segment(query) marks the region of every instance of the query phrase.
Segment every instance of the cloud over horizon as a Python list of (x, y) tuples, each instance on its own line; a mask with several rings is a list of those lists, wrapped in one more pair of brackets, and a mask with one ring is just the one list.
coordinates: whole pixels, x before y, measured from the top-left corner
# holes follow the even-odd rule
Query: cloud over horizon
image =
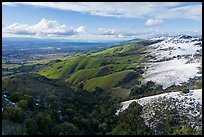
[(61, 24), (55, 20), (50, 20), (43, 18), (39, 22), (33, 25), (23, 24), (18, 23), (14, 23), (10, 25), (6, 26), (2, 23), (2, 27), (3, 37), (15, 36), (20, 37), (34, 37), (39, 38), (46, 37), (44, 38), (59, 37), (63, 37), (63, 38), (71, 36), (76, 37), (74, 36), (80, 35), (86, 33), (86, 35), (91, 35), (93, 36), (103, 38), (101, 37), (108, 38), (134, 38), (136, 35), (137, 34), (129, 31), (112, 29), (104, 28), (97, 28), (99, 29), (95, 32), (87, 32), (87, 30), (85, 26), (80, 26), (77, 28), (68, 28), (66, 25), (62, 24)]
[(98, 33), (96, 34), (102, 37), (107, 37), (122, 38), (134, 38), (136, 35), (136, 33), (126, 31), (122, 30), (124, 31), (120, 30), (111, 29), (103, 28), (98, 28)]
[(41, 21), (36, 24), (32, 25), (23, 24), (17, 23), (12, 24), (8, 26), (1, 26), (3, 27), (2, 30), (3, 34), (8, 35), (28, 36), (41, 37), (51, 37), (55, 36), (56, 37), (63, 36), (67, 36), (76, 35), (82, 33), (84, 33), (86, 29), (84, 26), (81, 26), (75, 29), (73, 28), (68, 28), (66, 25), (58, 23), (57, 21), (53, 20), (48, 20), (44, 18)]

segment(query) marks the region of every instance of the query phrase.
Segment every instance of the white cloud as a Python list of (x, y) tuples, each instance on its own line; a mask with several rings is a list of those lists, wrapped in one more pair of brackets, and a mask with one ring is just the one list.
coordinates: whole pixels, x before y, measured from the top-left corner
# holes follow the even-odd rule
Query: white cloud
[(163, 20), (161, 19), (148, 19), (145, 23), (145, 25), (149, 27), (161, 24), (162, 22), (163, 24)]
[(12, 2), (2, 2), (2, 5), (11, 6), (16, 6), (16, 4)]
[(157, 15), (156, 17), (159, 18), (169, 19), (174, 18), (180, 18), (189, 19), (202, 21), (202, 4), (198, 4), (200, 5), (193, 5), (178, 7), (170, 9), (166, 11), (164, 11)]
[(115, 32), (117, 31), (113, 29), (99, 28), (98, 31), (99, 29), (99, 35), (118, 35), (119, 32)]
[(102, 37), (118, 38), (132, 38), (136, 36), (136, 34), (132, 32), (125, 31), (112, 29), (102, 28), (98, 28), (98, 33), (96, 33)]
[(121, 18), (146, 18), (144, 19), (153, 18), (167, 19), (178, 18), (182, 18), (196, 20), (202, 20), (202, 4), (198, 3), (193, 5), (185, 5), (185, 3), (177, 2), (124, 2), (73, 2), (23, 2), (13, 3), (15, 2), (11, 3), (3, 3), (4, 5), (15, 4), (17, 5), (20, 4), (30, 5), (38, 7), (46, 7), (64, 10), (69, 10), (88, 14), (100, 16), (114, 17)]
[(63, 24), (59, 24), (57, 21), (53, 20), (48, 20), (43, 18), (41, 21), (36, 24), (32, 25), (23, 24), (15, 23), (11, 25), (7, 26), (5, 26), (2, 28), (3, 34), (8, 36), (9, 34), (13, 35), (24, 36), (28, 35), (26, 36), (44, 37), (51, 37), (68, 36), (75, 35), (80, 33), (84, 33), (85, 31), (85, 27), (83, 26), (81, 26), (75, 29), (71, 28), (69, 28), (65, 25)]
[(78, 27), (76, 30), (76, 32), (81, 33), (85, 33), (86, 29), (86, 27), (82, 26)]

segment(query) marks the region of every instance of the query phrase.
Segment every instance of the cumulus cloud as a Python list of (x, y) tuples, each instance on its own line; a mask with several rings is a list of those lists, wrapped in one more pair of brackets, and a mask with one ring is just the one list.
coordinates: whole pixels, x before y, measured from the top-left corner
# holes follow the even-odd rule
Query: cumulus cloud
[(81, 33), (85, 33), (86, 29), (84, 26), (81, 26), (77, 28), (76, 31), (76, 32)]
[(69, 10), (78, 12), (83, 13), (100, 16), (114, 17), (121, 18), (146, 18), (144, 19), (151, 18), (169, 19), (176, 18), (181, 18), (197, 20), (202, 20), (202, 4), (200, 3), (189, 5), (183, 2), (152, 2), (154, 3), (148, 2), (87, 2), (70, 2), (66, 3), (62, 2), (45, 2), (47, 3), (41, 2), (20, 2), (16, 3), (1, 3), (5, 5), (16, 4), (16, 5), (21, 4), (29, 5), (39, 7), (46, 7), (58, 9), (63, 10)]
[(84, 33), (85, 31), (85, 27), (83, 26), (81, 26), (75, 29), (71, 28), (68, 28), (66, 25), (58, 23), (57, 21), (53, 20), (48, 20), (43, 18), (41, 21), (36, 24), (32, 25), (31, 25), (16, 23), (13, 24), (8, 26), (4, 26), (2, 29), (3, 33), (7, 34), (8, 36), (9, 34), (16, 35), (26, 35), (40, 37), (48, 37), (57, 36), (55, 37), (62, 36), (68, 36), (75, 35), (80, 33)]
[(115, 31), (117, 30), (112, 29), (100, 28), (99, 28), (98, 31), (99, 31), (99, 35), (117, 35), (119, 33)]
[(161, 19), (148, 19), (145, 23), (145, 25), (149, 27), (161, 24), (162, 22), (163, 24), (163, 20)]
[(98, 28), (98, 33), (97, 34), (103, 37), (118, 38), (128, 38), (135, 37), (136, 34), (132, 32), (118, 30), (112, 29), (102, 28)]

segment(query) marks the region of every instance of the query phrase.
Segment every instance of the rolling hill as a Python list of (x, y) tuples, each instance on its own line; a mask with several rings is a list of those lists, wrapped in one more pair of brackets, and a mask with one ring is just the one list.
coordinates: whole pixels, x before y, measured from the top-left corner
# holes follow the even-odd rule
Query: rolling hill
[[(200, 66), (200, 53), (201, 46), (199, 45), (201, 40), (199, 37), (193, 37), (171, 36), (165, 37), (159, 37), (146, 40), (131, 41), (125, 45), (115, 46), (101, 51), (75, 55), (76, 56), (71, 56), (56, 63), (51, 63), (47, 66), (38, 71), (38, 74), (52, 79), (63, 79), (67, 82), (77, 85), (82, 82), (86, 90), (93, 91), (97, 86), (105, 90), (109, 90), (116, 86), (116, 85), (120, 87), (117, 82), (121, 80), (126, 78), (126, 74), (129, 70), (134, 71), (138, 69), (145, 72), (144, 74), (140, 74), (139, 78), (131, 79), (134, 80), (140, 80), (144, 83), (151, 80), (161, 85), (165, 88), (171, 87), (174, 83), (178, 85), (183, 82), (185, 82), (194, 77), (200, 71), (196, 67)], [(185, 74), (181, 77), (179, 71), (183, 68), (189, 68), (189, 67), (193, 70), (191, 74), (184, 70)], [(167, 78), (175, 79), (168, 82)], [(175, 68), (174, 69), (174, 65), (177, 65), (181, 67)], [(172, 75), (179, 72), (178, 76), (174, 76)], [(110, 85), (109, 81), (110, 81), (113, 80)], [(194, 58), (196, 60), (193, 62), (192, 62)], [(117, 74), (116, 78), (113, 77)]]
[(126, 44), (122, 46), (114, 47), (101, 51), (93, 53), (84, 54), (80, 54), (76, 56), (72, 56), (66, 59), (60, 61), (56, 63), (51, 64), (45, 67), (38, 71), (38, 74), (52, 79), (63, 79), (67, 82), (77, 85), (80, 83), (84, 83), (84, 88), (89, 91), (93, 91), (97, 86), (105, 90), (108, 90), (118, 85), (118, 82), (124, 79), (128, 73), (143, 65), (138, 63), (142, 62), (145, 58), (138, 53), (143, 53), (147, 47), (145, 47), (136, 43), (132, 43), (130, 44)]

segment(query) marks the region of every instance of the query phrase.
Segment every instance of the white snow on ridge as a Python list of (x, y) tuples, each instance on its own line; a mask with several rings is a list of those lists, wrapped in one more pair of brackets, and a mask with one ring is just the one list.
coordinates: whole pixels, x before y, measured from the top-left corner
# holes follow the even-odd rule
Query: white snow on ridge
[(168, 95), (170, 97), (174, 96), (180, 93), (181, 92), (174, 92), (170, 93), (165, 93), (157, 95), (145, 97), (138, 99), (129, 100), (124, 102), (121, 102), (121, 106), (122, 106), (116, 113), (118, 116), (119, 112), (121, 112), (128, 108), (131, 103), (134, 102), (134, 101), (143, 106), (145, 104), (158, 99), (158, 98), (163, 97)]
[[(147, 103), (149, 103), (153, 101), (158, 100), (160, 98), (165, 98), (163, 97), (170, 98), (170, 97), (175, 98), (181, 100), (187, 98), (191, 98), (196, 100), (193, 102), (197, 102), (201, 104), (202, 106), (202, 89), (197, 89), (195, 90), (190, 90), (189, 93), (185, 94), (179, 93), (181, 92), (176, 92), (164, 93), (157, 95), (145, 97), (139, 99), (135, 99), (122, 102), (121, 105), (122, 106), (118, 111), (117, 109), (116, 115), (117, 115), (121, 112), (128, 108), (131, 103), (134, 102), (134, 101), (143, 106), (144, 105)], [(187, 104), (186, 104), (187, 106), (189, 105)]]
[(193, 55), (198, 51), (202, 49), (202, 47), (198, 45), (193, 45), (197, 42), (187, 43), (166, 43), (162, 41), (161, 43), (153, 45), (150, 46), (152, 47), (156, 47), (154, 46), (158, 47), (151, 53), (157, 57), (157, 59), (167, 58), (171, 58), (175, 56), (176, 58), (179, 55)]
[(172, 58), (173, 56), (184, 55), (194, 55), (197, 51), (202, 49), (203, 48), (199, 45), (194, 45), (199, 42), (197, 41), (191, 41), (195, 39), (179, 39), (178, 37), (172, 38), (170, 37), (158, 43), (150, 45), (153, 49), (148, 50), (152, 53), (150, 54), (154, 55), (157, 59), (168, 58)]
[[(202, 51), (201, 53), (202, 47), (202, 42), (198, 38), (184, 39), (180, 38), (183, 36), (178, 36), (176, 37), (170, 37), (164, 38), (164, 40), (158, 43), (150, 45), (150, 49), (148, 50), (152, 56), (156, 57), (156, 60), (158, 60), (161, 62), (152, 63), (152, 64), (148, 66), (148, 68), (143, 75), (144, 79), (145, 78), (144, 82), (150, 81), (150, 80), (155, 82), (163, 86), (163, 90), (170, 86), (174, 84), (179, 85), (183, 82), (187, 82), (190, 78), (194, 78), (196, 76), (203, 76), (198, 74), (199, 70), (198, 67), (203, 66), (201, 65), (202, 59)], [(167, 61), (160, 61), (163, 59), (169, 60)], [(201, 45), (198, 44), (200, 41)]]
[(202, 64), (200, 63), (196, 63), (184, 64), (188, 61), (185, 59), (173, 59), (173, 60), (162, 62), (158, 62), (150, 65), (148, 70), (143, 74), (143, 76), (145, 79), (144, 81), (146, 82), (151, 80), (163, 86), (163, 89), (165, 89), (168, 87), (169, 87), (174, 84), (176, 85), (180, 85), (183, 82), (185, 82), (189, 80), (189, 78), (192, 78), (196, 76), (199, 71), (198, 67)]

